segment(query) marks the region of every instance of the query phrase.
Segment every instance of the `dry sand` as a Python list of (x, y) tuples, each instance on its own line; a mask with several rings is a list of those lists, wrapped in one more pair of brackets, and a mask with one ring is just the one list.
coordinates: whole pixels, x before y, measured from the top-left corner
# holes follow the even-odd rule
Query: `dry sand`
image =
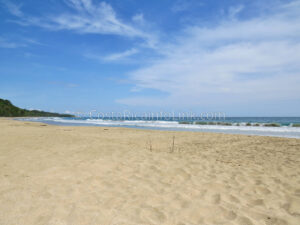
[[(274, 225), (300, 225), (300, 140), (280, 138), (191, 132), (175, 132), (140, 130), (120, 128), (86, 127), (69, 127), (53, 126), (37, 123), (23, 122), (1, 119), (0, 124), (0, 225), (126, 225), (166, 224), (171, 225), (226, 225), (233, 224), (246, 225), (259, 224)], [(175, 135), (174, 149), (172, 149), (172, 139)]]

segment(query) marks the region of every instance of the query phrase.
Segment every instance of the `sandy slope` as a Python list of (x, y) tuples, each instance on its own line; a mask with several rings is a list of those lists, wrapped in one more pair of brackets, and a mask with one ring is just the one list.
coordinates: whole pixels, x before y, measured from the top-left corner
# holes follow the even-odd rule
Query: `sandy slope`
[[(119, 128), (83, 127), (63, 127), (44, 125), (37, 123), (20, 122), (0, 119), (0, 225), (75, 225), (79, 224), (90, 225), (144, 225), (149, 224), (190, 225), (194, 224), (217, 225), (237, 224), (242, 225), (261, 224), (274, 225), (300, 225), (300, 140), (279, 138), (184, 132), (149, 131)], [(175, 138), (174, 150), (171, 148), (173, 134)]]

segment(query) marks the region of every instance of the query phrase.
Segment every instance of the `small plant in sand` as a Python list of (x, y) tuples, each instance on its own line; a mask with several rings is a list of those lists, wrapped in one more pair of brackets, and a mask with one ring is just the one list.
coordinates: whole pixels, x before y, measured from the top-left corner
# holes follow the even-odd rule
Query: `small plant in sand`
[(251, 123), (249, 122), (245, 125), (247, 126), (251, 126)]
[(300, 127), (300, 124), (293, 124), (292, 127)]

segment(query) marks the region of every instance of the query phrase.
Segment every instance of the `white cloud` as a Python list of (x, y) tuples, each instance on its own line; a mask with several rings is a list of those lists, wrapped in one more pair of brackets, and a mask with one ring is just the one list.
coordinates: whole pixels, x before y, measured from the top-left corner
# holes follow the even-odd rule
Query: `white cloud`
[(38, 45), (43, 45), (43, 44), (33, 39), (21, 37), (22, 38), (10, 38), (0, 37), (0, 48), (16, 48), (27, 47), (31, 44)]
[(70, 88), (74, 88), (80, 86), (78, 84), (70, 83), (69, 82), (66, 86)]
[(91, 1), (83, 0), (73, 0), (69, 3), (76, 9), (77, 13), (71, 14), (66, 13), (58, 16), (52, 17), (51, 20), (55, 25), (57, 29), (61, 29), (74, 30), (83, 33), (91, 33), (110, 34), (114, 34), (127, 36), (132, 37), (145, 37), (144, 33), (118, 20), (114, 11), (111, 6), (104, 2), (103, 2), (98, 5), (93, 5)]
[(190, 5), (189, 5), (187, 1), (181, 0), (177, 0), (171, 8), (172, 11), (175, 12), (175, 13), (184, 11), (188, 9)]
[(23, 41), (29, 44), (31, 44), (44, 46), (46, 45), (34, 39), (30, 38), (23, 38)]
[(165, 56), (150, 66), (142, 68), (130, 73), (130, 79), (135, 85), (135, 89), (154, 89), (168, 94), (164, 97), (143, 97), (142, 92), (135, 97), (117, 100), (117, 102), (129, 105), (168, 106), (203, 106), (236, 104), (248, 101), (252, 104), (263, 101), (300, 99), (300, 14), (296, 14), (300, 9), (299, 1), (295, 1), (293, 7), (279, 5), (274, 13), (249, 20), (231, 20), (223, 21), (215, 27), (205, 28), (198, 26), (191, 27), (185, 30), (181, 37), (178, 37), (176, 43), (160, 43), (161, 52)]
[(12, 15), (20, 17), (24, 15), (23, 14), (21, 11), (21, 5), (17, 5), (12, 3), (8, 0), (3, 0), (1, 1), (2, 3)]
[(113, 61), (123, 59), (127, 57), (131, 56), (138, 53), (138, 50), (133, 48), (134, 49), (132, 49), (119, 53), (112, 54), (104, 57), (103, 59), (106, 61)]
[(179, 0), (175, 1), (175, 2), (171, 8), (171, 11), (175, 13), (186, 11), (193, 7), (197, 7), (205, 5), (204, 4), (204, 3), (200, 1), (193, 2), (184, 0)]
[(26, 47), (27, 45), (23, 43), (18, 43), (10, 41), (4, 38), (0, 37), (0, 48), (13, 48)]
[(237, 5), (239, 6), (230, 7), (229, 10), (229, 18), (231, 19), (235, 19), (238, 14), (244, 9), (244, 6), (242, 5)]
[(91, 0), (65, 0), (64, 2), (71, 8), (73, 13), (67, 12), (57, 15), (53, 15), (42, 17), (36, 17), (25, 15), (21, 12), (19, 7), (6, 0), (5, 4), (9, 6), (8, 8), (11, 13), (19, 18), (19, 20), (15, 22), (21, 25), (26, 26), (33, 25), (52, 30), (68, 30), (80, 33), (109, 34), (118, 35), (133, 38), (141, 38), (151, 45), (155, 42), (155, 38), (153, 34), (150, 34), (142, 30), (135, 27), (129, 23), (126, 23), (120, 20), (111, 6), (105, 2), (95, 3)]
[(123, 52), (115, 53), (109, 55), (103, 56), (91, 53), (85, 54), (85, 57), (88, 58), (97, 60), (102, 61), (111, 61), (109, 62), (118, 61), (124, 60), (133, 55), (137, 54), (140, 51), (137, 49), (133, 48), (128, 50), (127, 50)]
[(145, 23), (144, 16), (142, 13), (137, 13), (139, 14), (135, 14), (132, 18), (132, 20), (136, 23), (140, 24), (144, 24)]

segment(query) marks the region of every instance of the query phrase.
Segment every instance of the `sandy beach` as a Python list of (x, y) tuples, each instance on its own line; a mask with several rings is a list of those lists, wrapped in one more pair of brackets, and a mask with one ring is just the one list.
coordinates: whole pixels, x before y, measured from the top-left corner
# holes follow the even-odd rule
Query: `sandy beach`
[(175, 132), (99, 127), (67, 127), (4, 119), (0, 119), (0, 225), (138, 225), (156, 225), (161, 224), (174, 225), (300, 225), (300, 139), (295, 139), (192, 132)]

